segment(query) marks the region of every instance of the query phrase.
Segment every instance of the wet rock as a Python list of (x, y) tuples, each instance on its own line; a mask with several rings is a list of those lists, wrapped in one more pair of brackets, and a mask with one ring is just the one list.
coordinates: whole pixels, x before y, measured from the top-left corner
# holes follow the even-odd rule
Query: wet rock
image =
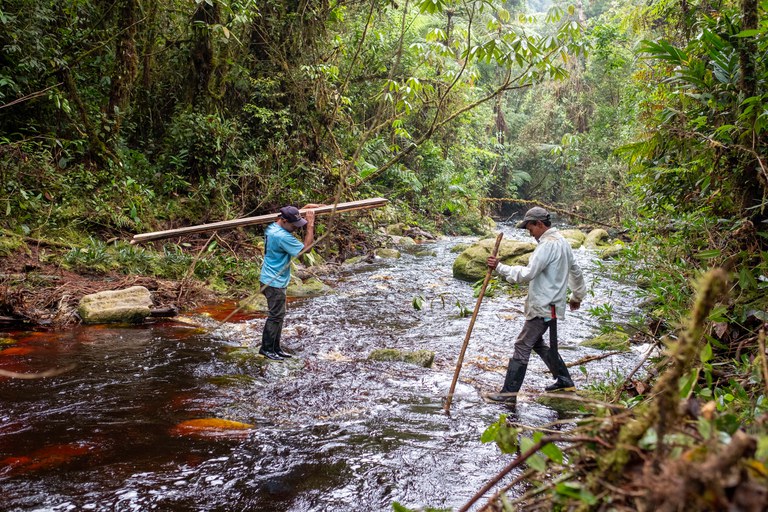
[(261, 293), (255, 293), (247, 298), (242, 300), (238, 305), (243, 311), (248, 312), (267, 312), (268, 310), (267, 301), (265, 296)]
[(376, 349), (368, 355), (368, 360), (390, 362), (404, 362), (428, 368), (431, 367), (434, 361), (434, 352), (425, 350), (419, 350), (410, 352), (393, 349)]
[(134, 286), (127, 289), (101, 292), (84, 296), (80, 301), (77, 311), (83, 322), (87, 324), (112, 323), (137, 323), (142, 321), (151, 314), (152, 301), (149, 290), (142, 286)]
[(382, 248), (376, 249), (374, 253), (376, 257), (380, 258), (391, 259), (396, 259), (401, 257), (401, 252), (395, 249)]
[(580, 345), (601, 350), (620, 351), (629, 351), (629, 334), (619, 331), (614, 331), (609, 333), (605, 333), (591, 339), (581, 342)]
[(231, 374), (229, 375), (223, 375), (209, 378), (208, 382), (214, 385), (222, 387), (244, 387), (251, 386), (257, 379), (249, 375), (237, 374)]
[(583, 244), (587, 249), (594, 249), (606, 245), (609, 235), (606, 230), (598, 228), (591, 231), (586, 237)]
[[(561, 414), (572, 415), (584, 413), (585, 405), (576, 392), (561, 392), (550, 394), (544, 393), (538, 396), (535, 401), (556, 411)], [(571, 396), (574, 398), (569, 398)]]
[(346, 259), (343, 263), (343, 265), (355, 265), (361, 263), (367, 263), (371, 262), (369, 256), (365, 255), (359, 255), (361, 256), (356, 256)]
[(450, 252), (455, 253), (461, 253), (472, 245), (465, 243), (459, 243), (450, 248)]
[(624, 249), (624, 244), (615, 244), (603, 249), (600, 253), (600, 258), (604, 260), (611, 259), (617, 257)]
[(568, 241), (572, 249), (577, 249), (583, 245), (587, 236), (585, 233), (577, 229), (567, 229), (563, 230), (560, 230), (560, 234)]
[[(287, 297), (300, 298), (316, 297), (333, 293), (333, 288), (314, 277), (303, 280), (293, 276), (286, 292)], [(254, 294), (240, 301), (238, 306), (246, 312), (268, 312), (268, 307), (266, 297), (261, 293), (254, 292)]]
[(326, 295), (332, 292), (332, 288), (316, 278), (313, 277), (305, 280), (293, 279), (287, 289), (287, 296), (300, 298), (321, 296)]
[(389, 235), (399, 236), (403, 236), (406, 230), (410, 228), (407, 224), (401, 223), (393, 224), (385, 227), (385, 233)]
[(404, 235), (417, 240), (435, 240), (436, 236), (418, 227), (410, 227), (404, 231)]
[[(460, 279), (473, 282), (484, 278), (487, 270), (486, 260), (491, 254), (495, 245), (495, 238), (488, 238), (479, 241), (462, 252), (453, 263), (453, 277)], [(510, 265), (521, 264), (518, 257), (533, 252), (537, 244), (508, 240), (502, 240), (499, 250), (498, 256), (502, 263)]]
[(410, 237), (406, 236), (389, 236), (389, 245), (398, 247), (402, 247), (406, 248), (416, 246), (415, 240)]

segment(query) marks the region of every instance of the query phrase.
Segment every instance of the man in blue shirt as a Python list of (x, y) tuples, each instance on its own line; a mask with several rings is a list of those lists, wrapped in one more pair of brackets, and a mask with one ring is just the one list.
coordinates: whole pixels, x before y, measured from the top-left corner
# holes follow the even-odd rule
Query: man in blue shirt
[[(268, 310), (268, 317), (264, 326), (260, 353), (270, 360), (281, 360), (293, 356), (281, 349), (280, 341), (286, 309), (286, 289), (290, 281), (290, 263), (292, 258), (309, 249), (314, 242), (314, 228), (315, 212), (310, 209), (304, 213), (303, 219), (300, 212), (294, 205), (281, 208), (276, 222), (268, 226), (265, 232), (265, 253), (260, 276), (262, 291), (267, 300)], [(305, 226), (303, 243), (294, 236), (293, 231)], [(303, 208), (315, 208), (321, 205), (309, 204)]]

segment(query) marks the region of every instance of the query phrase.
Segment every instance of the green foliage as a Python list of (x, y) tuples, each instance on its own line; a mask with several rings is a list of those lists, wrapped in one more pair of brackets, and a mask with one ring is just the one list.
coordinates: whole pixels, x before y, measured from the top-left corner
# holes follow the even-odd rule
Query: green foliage
[(498, 421), (486, 428), (480, 439), (482, 443), (488, 443), (492, 442), (497, 444), (502, 453), (515, 453), (518, 448), (518, 437), (521, 432), (520, 429), (510, 427), (507, 421), (507, 415), (501, 414)]

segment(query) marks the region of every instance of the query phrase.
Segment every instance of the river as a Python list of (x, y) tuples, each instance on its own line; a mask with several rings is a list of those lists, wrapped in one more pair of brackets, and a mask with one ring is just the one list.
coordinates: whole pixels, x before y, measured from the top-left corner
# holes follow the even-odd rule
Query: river
[[(244, 314), (223, 325), (210, 318), (203, 329), (170, 320), (138, 326), (83, 326), (63, 331), (1, 332), (0, 337), (14, 342), (0, 347), (0, 369), (29, 372), (58, 368), (68, 369), (58, 376), (32, 380), (0, 378), (0, 511), (114, 511), (385, 511), (396, 501), (407, 507), (459, 508), (511, 459), (494, 445), (480, 443), (480, 434), (507, 409), (483, 401), (480, 393), (500, 389), (512, 344), (522, 324), (522, 299), (498, 293), (484, 299), (469, 345), (449, 416), (443, 412), (443, 403), (469, 322), (456, 303), (471, 311), (475, 304), (471, 285), (452, 278), (453, 246), (474, 240), (466, 237), (449, 237), (419, 246), (431, 255), (403, 254), (399, 260), (383, 259), (344, 269), (325, 278), (336, 292), (328, 296), (290, 301), (282, 345), (297, 355), (290, 362), (261, 362), (233, 357), (246, 347), (257, 348), (264, 317)], [(632, 287), (613, 280), (608, 269), (596, 264), (594, 252), (575, 251), (591, 290), (581, 310), (568, 314), (559, 327), (561, 352), (566, 362), (601, 352), (577, 346), (579, 342), (596, 334), (598, 323), (587, 308), (610, 303), (616, 320), (627, 321), (637, 306)], [(533, 353), (516, 416), (524, 424), (541, 425), (569, 416), (535, 401), (542, 388), (552, 380), (542, 362)], [(579, 388), (623, 374), (639, 360), (639, 349), (570, 369)], [(433, 367), (366, 360), (375, 348), (435, 351)], [(214, 435), (192, 435), (177, 425), (198, 418), (219, 418), (252, 424), (252, 429)], [(501, 225), (506, 237), (524, 239), (522, 231)], [(216, 319), (227, 315), (226, 306), (213, 312)], [(417, 295), (424, 299), (420, 311), (412, 305)]]

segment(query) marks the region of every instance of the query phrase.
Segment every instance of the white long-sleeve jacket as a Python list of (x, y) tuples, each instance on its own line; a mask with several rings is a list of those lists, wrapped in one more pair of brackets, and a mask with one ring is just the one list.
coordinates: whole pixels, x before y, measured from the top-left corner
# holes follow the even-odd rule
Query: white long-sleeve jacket
[(558, 318), (564, 318), (567, 293), (567, 289), (571, 288), (572, 298), (580, 302), (586, 294), (586, 286), (581, 269), (576, 263), (570, 245), (556, 228), (549, 228), (540, 238), (527, 266), (510, 266), (499, 263), (496, 268), (497, 273), (511, 283), (530, 283), (525, 305), (526, 320), (538, 317), (550, 318), (551, 314), (550, 304), (555, 304)]

